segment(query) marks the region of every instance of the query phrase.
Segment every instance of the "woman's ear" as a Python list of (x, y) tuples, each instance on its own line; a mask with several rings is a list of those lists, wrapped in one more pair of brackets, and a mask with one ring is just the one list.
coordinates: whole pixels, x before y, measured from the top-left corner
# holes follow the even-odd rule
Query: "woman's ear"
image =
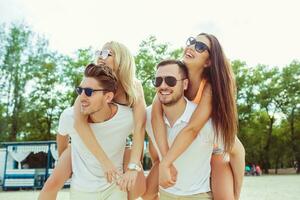
[(207, 60), (204, 65), (205, 68), (208, 67), (212, 66), (211, 65), (211, 59), (207, 59)]

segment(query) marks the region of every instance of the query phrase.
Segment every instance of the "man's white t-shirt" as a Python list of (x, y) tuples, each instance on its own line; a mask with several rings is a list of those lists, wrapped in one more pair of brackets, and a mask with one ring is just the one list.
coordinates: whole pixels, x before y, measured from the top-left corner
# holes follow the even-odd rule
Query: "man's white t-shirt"
[[(71, 138), (71, 146), (72, 168), (73, 173), (72, 178), (71, 187), (77, 190), (87, 192), (93, 192), (102, 191), (111, 185), (106, 179), (101, 164), (86, 147), (74, 128), (74, 118), (73, 107), (64, 110), (60, 117), (58, 131), (59, 134), (64, 135), (68, 134)], [(116, 167), (122, 171), (123, 167), (123, 157), (126, 144), (126, 139), (133, 130), (133, 116), (132, 109), (128, 107), (120, 105), (117, 105), (118, 109), (114, 117), (107, 121), (100, 123), (89, 123), (99, 143), (106, 154)]]
[[(211, 168), (210, 164), (211, 156), (213, 152), (213, 147), (216, 142), (214, 130), (211, 120), (209, 120), (204, 126), (201, 130), (198, 135), (192, 143), (173, 163), (178, 172), (177, 176), (177, 180), (175, 185), (166, 189), (160, 187), (160, 189), (172, 194), (177, 195), (190, 195), (202, 193), (211, 191), (210, 186), (210, 176)], [(190, 101), (186, 100), (187, 104), (184, 112), (174, 124), (172, 128), (164, 115), (165, 123), (167, 127), (168, 142), (169, 146), (171, 146), (179, 132), (187, 125), (193, 113), (197, 106), (198, 105)], [(161, 159), (161, 155), (156, 144), (151, 124), (151, 107), (147, 107), (147, 117), (146, 130), (152, 142)], [(223, 144), (218, 143), (219, 147)]]

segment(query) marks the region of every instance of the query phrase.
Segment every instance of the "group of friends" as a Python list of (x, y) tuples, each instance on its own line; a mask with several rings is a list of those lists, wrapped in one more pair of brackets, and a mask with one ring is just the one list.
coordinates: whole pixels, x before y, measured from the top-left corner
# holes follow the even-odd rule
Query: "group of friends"
[[(44, 185), (39, 195), (39, 200), (56, 199), (58, 192), (64, 185), (65, 181), (71, 177), (70, 199), (80, 200), (89, 199), (109, 200), (138, 199), (153, 200), (160, 199), (164, 200), (221, 199), (235, 200), (239, 199), (244, 175), (245, 157), (245, 149), (237, 137), (237, 126), (236, 89), (234, 77), (230, 63), (226, 57), (219, 42), (215, 36), (206, 33), (202, 33), (194, 37), (188, 38), (181, 60), (167, 59), (157, 64), (153, 84), (156, 89), (156, 95), (151, 106), (146, 107), (142, 84), (135, 76), (135, 64), (133, 56), (125, 45), (114, 41), (108, 42), (97, 52), (95, 63), (88, 64), (85, 69), (82, 81), (76, 88), (78, 96), (73, 106), (65, 109), (60, 116), (57, 138), (57, 147), (59, 155), (59, 160), (53, 172)], [(149, 134), (149, 151), (152, 162), (152, 167), (145, 178), (141, 162), (143, 154), (145, 133)], [(130, 149), (126, 147), (126, 138), (132, 133), (132, 145)]]

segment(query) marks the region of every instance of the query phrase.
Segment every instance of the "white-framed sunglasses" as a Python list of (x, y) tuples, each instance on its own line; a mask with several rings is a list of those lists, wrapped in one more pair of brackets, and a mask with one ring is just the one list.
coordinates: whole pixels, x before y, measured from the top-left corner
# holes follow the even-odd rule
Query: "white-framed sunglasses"
[(112, 56), (112, 54), (110, 50), (109, 49), (105, 49), (103, 50), (98, 50), (95, 52), (95, 56), (98, 58), (100, 58), (104, 60), (108, 58), (110, 56)]

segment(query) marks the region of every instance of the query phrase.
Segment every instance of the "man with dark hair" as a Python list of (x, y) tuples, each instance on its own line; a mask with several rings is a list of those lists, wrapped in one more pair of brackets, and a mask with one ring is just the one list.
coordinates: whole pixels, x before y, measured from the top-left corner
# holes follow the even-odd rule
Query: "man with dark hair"
[[(110, 68), (102, 65), (89, 64), (86, 68), (84, 73), (84, 77), (80, 84), (76, 89), (81, 105), (81, 112), (88, 116), (88, 120), (98, 142), (104, 151), (106, 160), (109, 160), (122, 174), (123, 159), (124, 151), (126, 144), (126, 139), (133, 129), (133, 117), (132, 110), (128, 107), (112, 103), (117, 87), (117, 80)], [(71, 147), (72, 169), (72, 177), (70, 199), (95, 199), (118, 200), (127, 199), (127, 193), (120, 190), (114, 182), (108, 182), (103, 169), (103, 163), (100, 163), (87, 148), (74, 128), (74, 112), (72, 107), (64, 110), (60, 118), (58, 131), (58, 150), (65, 146), (64, 142), (59, 141), (65, 141), (68, 136), (72, 138)]]
[[(210, 190), (210, 161), (214, 145), (216, 142), (214, 129), (211, 120), (209, 120), (200, 131), (197, 137), (185, 152), (174, 162), (174, 166), (171, 170), (173, 183), (164, 188), (160, 186), (160, 200), (183, 199), (210, 199), (212, 198)], [(169, 146), (171, 146), (178, 133), (187, 125), (197, 105), (184, 97), (184, 92), (188, 86), (187, 68), (182, 62), (174, 60), (166, 60), (158, 63), (156, 74), (153, 83), (156, 88), (156, 93), (158, 98), (162, 105), (162, 109), (164, 118), (164, 122), (167, 128), (167, 137)], [(159, 155), (160, 159), (162, 158), (155, 140), (151, 124), (151, 113), (152, 107), (147, 107), (147, 117), (146, 130), (155, 148)], [(218, 143), (220, 147), (222, 147), (222, 143)]]

